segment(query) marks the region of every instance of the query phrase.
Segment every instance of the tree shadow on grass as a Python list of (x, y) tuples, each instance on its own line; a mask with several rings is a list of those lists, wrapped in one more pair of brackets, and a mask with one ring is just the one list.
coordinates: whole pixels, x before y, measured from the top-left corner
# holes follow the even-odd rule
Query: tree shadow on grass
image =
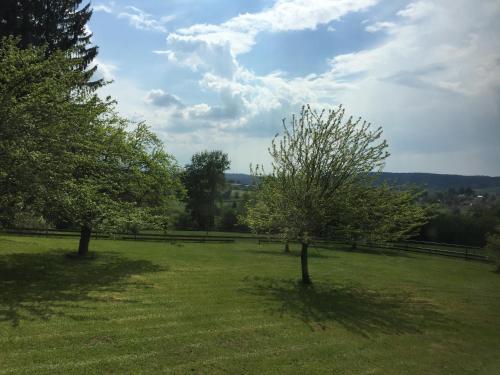
[[(129, 276), (152, 272), (164, 271), (164, 268), (144, 260), (133, 260), (122, 257), (119, 253), (111, 252), (100, 252), (87, 259), (72, 259), (66, 256), (68, 251), (59, 249), (48, 252), (40, 253), (17, 253), (0, 255), (0, 322), (7, 321), (13, 326), (17, 326), (24, 320), (31, 320), (38, 319), (47, 320), (54, 315), (70, 317), (75, 320), (83, 320), (96, 319), (84, 313), (92, 308), (89, 303), (85, 304), (80, 302), (112, 302), (124, 303), (119, 300), (108, 300), (102, 297), (93, 296), (90, 292), (106, 292), (117, 293), (131, 287), (140, 288), (147, 288), (151, 286), (143, 281), (130, 280)], [(77, 308), (85, 311), (77, 315), (63, 311), (66, 307)], [(127, 300), (127, 304), (135, 301)]]
[(418, 334), (427, 329), (452, 327), (452, 321), (436, 310), (435, 306), (428, 301), (416, 298), (408, 293), (382, 293), (353, 286), (333, 285), (326, 283), (316, 283), (307, 287), (296, 280), (264, 278), (255, 277), (244, 279), (250, 285), (243, 290), (250, 294), (265, 297), (268, 303), (270, 312), (282, 316), (287, 315), (300, 319), (313, 330), (319, 329), (326, 330), (331, 323), (340, 325), (349, 331), (367, 337), (374, 334)]
[[(309, 248), (309, 258), (335, 258), (338, 256), (331, 255), (336, 251), (350, 253), (366, 254), (392, 257), (415, 258), (417, 257), (413, 254), (404, 251), (399, 251), (396, 249), (375, 249), (365, 245), (360, 245), (356, 248), (353, 249), (351, 245), (343, 244), (312, 244)], [(279, 249), (273, 248), (268, 249), (260, 248), (262, 246), (267, 246), (265, 245), (260, 245), (258, 249), (244, 250), (250, 253), (271, 255), (278, 256), (293, 256), (300, 257), (300, 249), (293, 249), (288, 253), (284, 252), (282, 248)]]

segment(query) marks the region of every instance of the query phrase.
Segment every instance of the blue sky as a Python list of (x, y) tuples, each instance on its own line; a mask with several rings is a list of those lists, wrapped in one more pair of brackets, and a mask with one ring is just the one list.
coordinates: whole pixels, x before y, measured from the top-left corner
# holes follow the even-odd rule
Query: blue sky
[(307, 0), (129, 0), (92, 2), (94, 13), (89, 26), (94, 44), (99, 45), (98, 74), (115, 82), (102, 89), (102, 94), (116, 97), (120, 113), (136, 121), (146, 121), (165, 143), (167, 150), (175, 156), (181, 165), (187, 163), (193, 153), (207, 149), (223, 149), (232, 161), (231, 172), (248, 172), (250, 163), (269, 163), (267, 149), (274, 134), (280, 131), (282, 119), (298, 112), (304, 103), (318, 109), (344, 105), (348, 114), (361, 117), (384, 129), (384, 136), (389, 142), (391, 154), (386, 166), (386, 171), (500, 175), (500, 45), (497, 40), (500, 33), (500, 2), (496, 0)]

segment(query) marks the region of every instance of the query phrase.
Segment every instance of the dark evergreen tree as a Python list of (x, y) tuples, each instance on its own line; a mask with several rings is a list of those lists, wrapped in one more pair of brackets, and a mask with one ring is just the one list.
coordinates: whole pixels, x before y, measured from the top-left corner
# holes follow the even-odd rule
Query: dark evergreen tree
[[(99, 48), (91, 45), (90, 39), (92, 35), (85, 26), (93, 14), (89, 3), (81, 7), (82, 0), (0, 0), (0, 38), (6, 36), (14, 36), (20, 39), (19, 47), (26, 48), (31, 45), (36, 46), (46, 45), (46, 53), (49, 55), (58, 50), (66, 51), (70, 50), (79, 60), (78, 68), (84, 71), (88, 82), (97, 67), (87, 68), (96, 56)], [(102, 80), (89, 83), (93, 85), (101, 84)]]

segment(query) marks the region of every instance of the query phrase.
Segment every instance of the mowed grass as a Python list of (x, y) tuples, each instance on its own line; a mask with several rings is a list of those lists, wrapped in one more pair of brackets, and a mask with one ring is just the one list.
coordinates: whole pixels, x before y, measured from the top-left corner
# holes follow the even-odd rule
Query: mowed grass
[(285, 255), (278, 244), (258, 245), (256, 240), (229, 244), (193, 244), (99, 240), (90, 242), (96, 258), (80, 261), (64, 257), (67, 252), (76, 248), (78, 239), (65, 239), (0, 236), (0, 374), (157, 374), (161, 373), (236, 374), (500, 374), (500, 277), (489, 264), (415, 254), (392, 254), (349, 252), (339, 246), (338, 250), (316, 249), (311, 250), (310, 265), (314, 286), (306, 288), (297, 283), (300, 267), (297, 247), (292, 255)]

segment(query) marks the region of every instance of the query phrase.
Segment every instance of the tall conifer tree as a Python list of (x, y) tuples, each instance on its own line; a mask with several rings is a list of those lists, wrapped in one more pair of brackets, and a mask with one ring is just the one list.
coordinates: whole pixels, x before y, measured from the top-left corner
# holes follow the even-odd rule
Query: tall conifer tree
[[(20, 38), (20, 48), (26, 48), (31, 45), (36, 46), (47, 45), (46, 53), (51, 54), (57, 50), (67, 51), (72, 50), (80, 60), (78, 68), (85, 72), (88, 82), (97, 67), (87, 68), (97, 54), (99, 47), (91, 45), (90, 39), (92, 35), (85, 26), (91, 17), (92, 11), (89, 4), (81, 6), (82, 0), (1, 0), (0, 5), (0, 38), (4, 36), (14, 36)], [(94, 85), (102, 84), (102, 80), (90, 83)]]

